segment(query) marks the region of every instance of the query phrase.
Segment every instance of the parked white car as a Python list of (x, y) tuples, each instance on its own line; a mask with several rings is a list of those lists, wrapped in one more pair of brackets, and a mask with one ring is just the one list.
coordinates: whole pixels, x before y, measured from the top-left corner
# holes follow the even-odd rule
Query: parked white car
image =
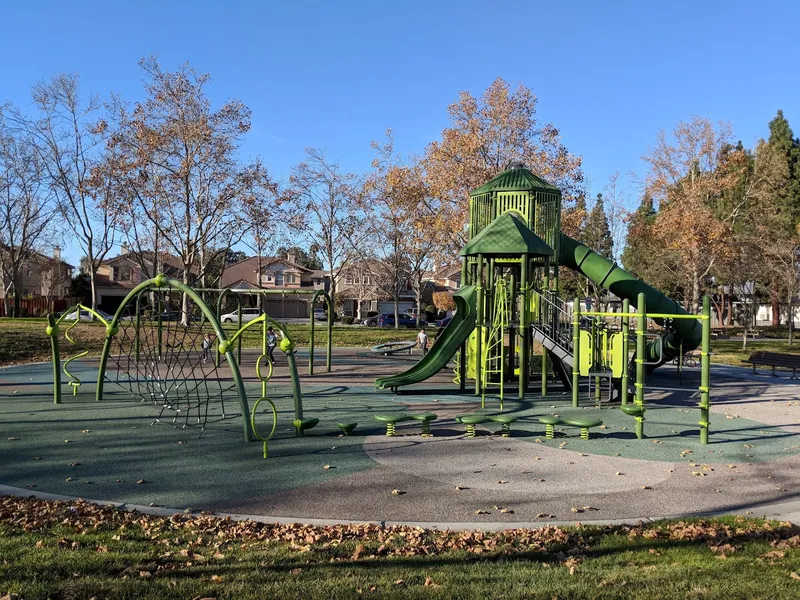
[[(80, 310), (80, 317), (79, 317), (81, 321), (90, 321), (94, 319), (92, 313), (86, 310)], [(76, 309), (64, 316), (64, 320), (68, 320), (75, 321), (78, 317), (78, 310)], [(113, 315), (111, 315), (101, 310), (96, 310), (97, 314), (98, 314), (104, 319), (109, 322), (113, 319)]]
[[(252, 321), (259, 317), (262, 313), (261, 309), (255, 308), (242, 308), (242, 322), (245, 323)], [(223, 324), (228, 323), (238, 323), (239, 321), (238, 311), (233, 311), (233, 312), (221, 315), (221, 321)]]

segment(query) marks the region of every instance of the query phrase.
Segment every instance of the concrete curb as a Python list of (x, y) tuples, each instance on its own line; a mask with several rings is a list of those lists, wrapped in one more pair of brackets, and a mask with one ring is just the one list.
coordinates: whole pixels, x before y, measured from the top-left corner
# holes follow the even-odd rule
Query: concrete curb
[[(402, 526), (455, 531), (490, 531), (495, 532), (510, 529), (536, 529), (549, 526), (565, 527), (579, 525), (601, 526), (634, 525), (641, 523), (652, 523), (669, 519), (734, 515), (763, 518), (781, 521), (787, 521), (800, 526), (800, 500), (788, 502), (755, 506), (745, 509), (688, 514), (669, 515), (658, 517), (636, 518), (628, 519), (516, 522), (435, 522), (391, 521), (365, 521), (296, 517), (286, 517), (223, 513), (209, 513), (215, 517), (239, 521), (246, 520), (271, 524), (293, 524), (297, 523), (315, 526), (348, 525), (357, 525), (370, 524), (382, 526)], [(43, 500), (71, 501), (82, 500), (99, 505), (114, 506), (122, 510), (134, 511), (149, 515), (168, 517), (178, 514), (186, 515), (204, 512), (199, 510), (188, 512), (179, 508), (156, 507), (60, 495), (9, 486), (0, 484), (0, 495), (24, 497), (32, 497)]]

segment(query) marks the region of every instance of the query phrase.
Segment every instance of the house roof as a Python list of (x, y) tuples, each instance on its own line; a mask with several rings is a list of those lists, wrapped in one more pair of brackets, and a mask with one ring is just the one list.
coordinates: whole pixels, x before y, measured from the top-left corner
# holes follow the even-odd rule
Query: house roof
[[(256, 277), (259, 262), (258, 257), (249, 257), (226, 267), (220, 280), (220, 287), (242, 287), (239, 283), (244, 282), (248, 282), (251, 287), (258, 287), (258, 281)], [(270, 266), (279, 263), (285, 264), (295, 270), (306, 273), (311, 273), (313, 278), (315, 271), (307, 268), (285, 258), (279, 257), (261, 257), (261, 266), (262, 270), (266, 269)]]
[(535, 175), (520, 162), (510, 164), (508, 169), (504, 171), (486, 183), (471, 192), (471, 195), (479, 195), (488, 193), (494, 191), (529, 191), (540, 190), (548, 192), (560, 192), (560, 190), (555, 186)]
[(489, 255), (514, 255), (519, 256), (525, 254), (540, 256), (553, 256), (553, 250), (548, 244), (529, 229), (520, 216), (512, 212), (506, 212), (493, 221), (469, 242), (460, 252), (460, 256), (472, 256), (480, 254)]
[[(137, 265), (143, 262), (152, 263), (154, 255), (153, 251), (129, 251), (114, 257), (104, 260), (101, 264), (112, 266), (120, 262), (126, 261)], [(165, 252), (160, 254), (160, 262), (172, 268), (182, 270), (184, 265), (180, 258), (171, 254)]]
[[(55, 262), (55, 258), (51, 256), (46, 255), (39, 252), (34, 251), (33, 256), (35, 259), (48, 262)], [(76, 268), (72, 264), (65, 262), (67, 261), (60, 260), (60, 265), (73, 269)], [(0, 244), (0, 249), (8, 250), (9, 246), (6, 244)]]

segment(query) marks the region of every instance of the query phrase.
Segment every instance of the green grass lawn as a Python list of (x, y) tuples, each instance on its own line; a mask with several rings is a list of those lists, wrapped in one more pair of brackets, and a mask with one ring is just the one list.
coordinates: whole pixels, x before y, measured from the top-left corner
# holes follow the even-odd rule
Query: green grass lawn
[(742, 361), (748, 358), (751, 353), (757, 351), (765, 351), (796, 354), (800, 354), (800, 341), (796, 342), (790, 347), (787, 339), (769, 339), (767, 340), (748, 340), (746, 349), (742, 349), (742, 342), (729, 340), (712, 340), (712, 362), (739, 366), (743, 366)]
[[(42, 320), (24, 319), (0, 319), (0, 365), (49, 360), (51, 355), (50, 338), (45, 334), (46, 322)], [(417, 333), (416, 329), (401, 329), (338, 325), (333, 328), (333, 345), (339, 347), (371, 347), (384, 342), (395, 341), (414, 340)], [(60, 348), (64, 357), (86, 350), (92, 355), (100, 355), (104, 342), (105, 330), (101, 323), (81, 322), (69, 334), (76, 341), (75, 345), (68, 344), (62, 334), (60, 338)], [(310, 324), (289, 324), (287, 328), (290, 336), (298, 346), (307, 346), (310, 341)], [(245, 332), (243, 339), (243, 347), (261, 347), (261, 334), (255, 330)], [(324, 346), (327, 342), (327, 326), (321, 323), (315, 327), (315, 345)], [(232, 334), (237, 328), (232, 326), (224, 326), (227, 333)], [(429, 334), (432, 339), (436, 329), (429, 329)], [(67, 327), (62, 324), (62, 331)]]
[(62, 503), (7, 497), (0, 498), (0, 594), (13, 593), (26, 600), (74, 598), (230, 598), (239, 600), (269, 598), (553, 598), (718, 598), (722, 599), (797, 598), (800, 593), (800, 529), (791, 525), (737, 517), (666, 522), (636, 526), (548, 528), (499, 532), (439, 532), (406, 527), (269, 525), (217, 519), (207, 516), (153, 517), (80, 502)]
[[(36, 319), (0, 319), (0, 365), (19, 363), (40, 360), (50, 360), (50, 340), (45, 333), (46, 321)], [(373, 328), (361, 326), (346, 326), (336, 325), (333, 331), (333, 345), (339, 347), (370, 347), (389, 341), (414, 340), (416, 335), (416, 329)], [(787, 339), (748, 340), (747, 349), (742, 351), (742, 341), (712, 340), (712, 362), (740, 366), (750, 353), (759, 350), (800, 354), (800, 341), (789, 347)], [(72, 330), (76, 345), (68, 345), (61, 335), (61, 347), (64, 357), (86, 350), (92, 355), (99, 355), (104, 341), (104, 327), (98, 323), (82, 322)], [(310, 326), (306, 324), (291, 324), (286, 327), (292, 339), (300, 346), (308, 346), (310, 339)], [(243, 338), (243, 347), (259, 347), (261, 342), (260, 334), (255, 330), (246, 332)], [(327, 341), (327, 330), (324, 322), (315, 327), (315, 345), (324, 346)], [(235, 326), (225, 326), (227, 332), (235, 332)], [(433, 338), (435, 330), (429, 329), (429, 335)]]

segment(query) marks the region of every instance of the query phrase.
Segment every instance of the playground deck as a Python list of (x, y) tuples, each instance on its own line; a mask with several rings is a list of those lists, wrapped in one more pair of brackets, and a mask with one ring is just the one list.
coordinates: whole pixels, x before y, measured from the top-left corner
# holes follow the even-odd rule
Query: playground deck
[[(279, 410), (279, 432), (270, 443), (269, 460), (261, 459), (260, 444), (241, 442), (239, 419), (211, 424), (203, 432), (196, 428), (175, 428), (168, 422), (153, 423), (154, 405), (136, 401), (110, 384), (106, 401), (94, 402), (94, 362), (78, 365), (85, 382), (76, 397), (65, 394), (62, 406), (52, 405), (50, 364), (19, 366), (0, 370), (1, 484), (28, 491), (154, 506), (292, 518), (463, 524), (609, 520), (749, 510), (761, 504), (798, 501), (800, 453), (800, 386), (785, 380), (730, 377), (730, 368), (715, 375), (710, 445), (699, 444), (695, 391), (649, 393), (645, 440), (636, 440), (632, 420), (616, 408), (596, 408), (585, 398), (584, 407), (573, 409), (569, 395), (505, 402), (505, 410), (517, 416), (510, 439), (491, 434), (500, 425), (478, 426), (479, 436), (469, 440), (454, 416), (477, 410), (481, 399), (455, 392), (446, 371), (401, 395), (375, 391), (370, 384), (377, 375), (396, 372), (403, 362), (417, 357), (378, 357), (363, 349), (338, 350), (333, 372), (302, 378), (305, 413), (322, 421), (303, 438), (293, 437), (291, 389), (287, 370), (280, 363), (269, 388)], [(567, 436), (546, 441), (538, 416), (555, 413), (565, 416), (599, 416), (605, 423), (590, 440), (580, 440), (575, 429), (563, 429)], [(401, 424), (397, 437), (387, 439), (374, 414), (406, 408), (439, 414), (431, 438), (421, 438), (416, 423)], [(345, 418), (359, 423), (354, 436), (339, 437), (336, 422)], [(666, 366), (647, 383), (675, 385), (674, 376)], [(697, 387), (696, 372), (686, 372), (686, 387)], [(257, 381), (248, 380), (248, 391), (257, 394)]]

